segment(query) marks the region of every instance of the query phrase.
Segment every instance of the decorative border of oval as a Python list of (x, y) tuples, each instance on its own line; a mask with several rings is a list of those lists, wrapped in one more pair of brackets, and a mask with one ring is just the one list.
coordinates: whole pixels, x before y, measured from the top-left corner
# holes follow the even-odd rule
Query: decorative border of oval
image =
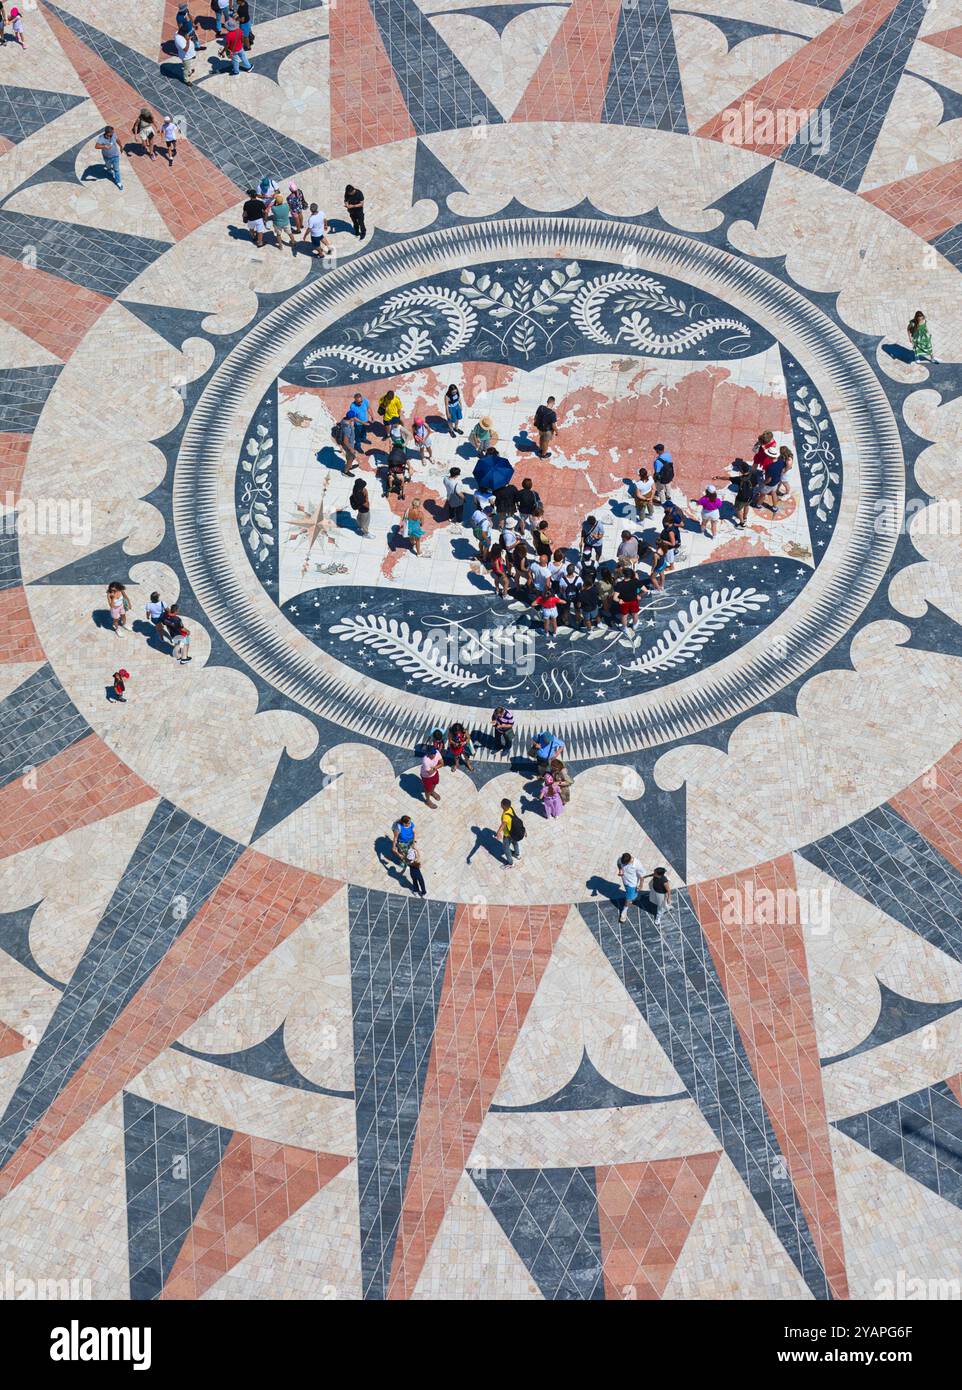
[[(765, 633), (700, 675), (673, 684), (670, 693), (647, 692), (589, 708), (528, 712), (516, 722), (522, 738), (551, 721), (576, 761), (627, 753), (685, 738), (754, 708), (802, 675), (831, 650), (860, 615), (886, 574), (897, 539), (876, 532), (879, 505), (904, 507), (905, 472), (899, 431), (885, 392), (867, 360), (836, 324), (796, 290), (727, 251), (699, 244), (678, 233), (577, 217), (521, 217), (435, 229), (377, 249), (313, 280), (264, 317), (229, 354), (203, 391), (183, 436), (174, 477), (174, 516), (180, 553), (195, 594), (222, 636), (254, 670), (296, 702), (350, 731), (409, 747), (450, 713), (449, 707), (358, 677), (305, 639), (272, 602), (250, 568), (232, 507), (237, 454), (249, 410), (232, 403), (249, 400), (252, 380), (258, 402), (292, 356), (348, 310), (430, 272), (497, 258), (605, 258), (620, 263), (630, 251), (634, 268), (675, 276), (718, 295), (766, 325), (807, 368), (837, 424), (843, 413), (851, 427), (839, 433), (858, 454), (845, 453), (845, 493), (852, 525), (839, 527), (807, 590)], [(459, 709), (458, 716), (485, 723), (490, 711)]]

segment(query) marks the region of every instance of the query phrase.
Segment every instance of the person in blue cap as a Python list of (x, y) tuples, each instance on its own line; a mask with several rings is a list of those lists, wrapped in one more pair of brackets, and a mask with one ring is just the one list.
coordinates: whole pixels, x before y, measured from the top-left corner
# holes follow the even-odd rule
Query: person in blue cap
[(542, 731), (530, 746), (529, 753), (536, 761), (538, 773), (543, 776), (549, 770), (551, 759), (558, 758), (564, 760), (566, 750), (562, 739), (548, 731)]

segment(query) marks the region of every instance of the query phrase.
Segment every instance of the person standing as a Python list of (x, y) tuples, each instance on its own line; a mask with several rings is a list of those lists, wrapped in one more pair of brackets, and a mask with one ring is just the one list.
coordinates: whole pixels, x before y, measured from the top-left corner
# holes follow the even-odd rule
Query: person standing
[(497, 707), (494, 711), (492, 717), (494, 744), (497, 751), (509, 752), (513, 743), (514, 727), (513, 713), (506, 707)]
[(365, 480), (361, 478), (356, 478), (350, 498), (349, 505), (355, 513), (360, 534), (364, 537), (370, 536), (370, 502)]
[(333, 249), (326, 236), (328, 225), (325, 216), (319, 211), (317, 203), (312, 203), (302, 241), (310, 237), (313, 249), (313, 256), (318, 259), (333, 253)]
[(10, 17), (15, 40), (23, 50), (26, 47), (25, 40), (23, 20), (22, 15), (18, 7), (15, 6), (11, 8)]
[(621, 538), (616, 553), (616, 559), (619, 564), (624, 564), (631, 569), (637, 561), (639, 553), (638, 541), (630, 531), (626, 530), (621, 532)]
[(498, 436), (494, 431), (490, 417), (482, 416), (472, 430), (467, 440), (475, 449), (479, 457), (483, 457), (486, 451), (491, 447), (496, 447), (498, 440)]
[(566, 750), (563, 742), (557, 735), (545, 730), (540, 733), (530, 746), (529, 753), (536, 760), (538, 776), (544, 776), (550, 769), (550, 762), (554, 757), (563, 759)]
[[(370, 401), (357, 391), (347, 411), (347, 416), (353, 421), (357, 447), (359, 452), (366, 441), (367, 431), (371, 417)], [(290, 196), (288, 202), (290, 206)]]
[(197, 52), (206, 50), (206, 45), (200, 42), (200, 37), (188, 3), (179, 3), (175, 18), (175, 22), (178, 30), (184, 27)]
[(357, 449), (355, 427), (353, 420), (349, 414), (336, 423), (332, 430), (332, 436), (344, 454), (345, 462), (344, 476), (351, 476), (357, 463)]
[(402, 519), (402, 523), (405, 527), (405, 534), (410, 542), (413, 553), (417, 556), (421, 556), (421, 542), (424, 536), (423, 517), (420, 498), (413, 498), (407, 508)]
[(366, 236), (366, 228), (364, 210), (364, 196), (362, 191), (349, 184), (345, 187), (344, 204), (350, 217), (355, 235), (361, 240)]
[(461, 421), (463, 417), (463, 406), (459, 389), (453, 382), (446, 390), (444, 398), (444, 409), (450, 435), (462, 434)]
[(418, 449), (420, 463), (425, 464), (433, 461), (433, 453), (431, 443), (431, 432), (423, 417), (415, 416), (413, 420), (412, 436), (414, 444)]
[(455, 466), (450, 469), (448, 477), (444, 479), (444, 484), (449, 518), (452, 523), (462, 525), (465, 499), (461, 477), (461, 469)]
[(638, 522), (641, 523), (645, 518), (653, 515), (653, 506), (655, 490), (655, 483), (646, 468), (639, 468), (638, 473), (638, 480), (633, 485), (633, 497)]
[(552, 759), (549, 764), (550, 774), (558, 791), (561, 801), (565, 806), (569, 805), (573, 780), (562, 759), (557, 757)]
[(123, 191), (123, 184), (120, 172), (120, 162), (122, 151), (113, 126), (107, 126), (94, 147), (101, 152), (104, 164), (110, 177), (115, 183), (119, 190)]
[(640, 584), (632, 569), (628, 567), (614, 587), (618, 597), (621, 626), (626, 629), (630, 626), (634, 627), (640, 607), (639, 600)]
[(281, 249), (282, 242), (285, 238), (295, 256), (297, 243), (292, 231), (290, 207), (279, 190), (275, 195), (271, 211), (274, 233), (275, 244), (277, 249)]
[(177, 152), (177, 142), (179, 131), (176, 122), (170, 114), (164, 117), (162, 128), (162, 132), (165, 143), (168, 166), (169, 168), (172, 164)]
[(295, 232), (302, 233), (304, 228), (304, 215), (307, 209), (307, 198), (297, 183), (291, 181), (288, 185), (288, 196), (287, 201), (290, 209)]
[(185, 25), (181, 24), (174, 37), (174, 45), (182, 66), (182, 81), (187, 85), (192, 84), (194, 73), (194, 65), (197, 51), (193, 40)]
[(559, 789), (552, 774), (548, 773), (544, 778), (540, 796), (547, 818), (555, 818), (560, 817), (564, 810), (564, 806)]
[(236, 16), (242, 37), (245, 51), (249, 51), (253, 45), (254, 37), (252, 31), (252, 17), (248, 0), (238, 0)]
[(257, 195), (255, 189), (247, 189), (247, 198), (243, 206), (242, 215), (243, 220), (256, 246), (261, 248), (264, 244), (264, 234), (266, 229), (263, 202)]
[(934, 362), (932, 337), (924, 314), (920, 309), (913, 316), (908, 325), (908, 335), (911, 342), (915, 361), (927, 361)]
[(227, 22), (227, 28), (222, 40), (224, 60), (229, 60), (232, 75), (238, 75), (241, 68), (247, 71), (252, 71), (252, 64), (245, 50), (243, 37), (236, 20), (230, 18)]
[(534, 488), (532, 479), (524, 477), (517, 500), (517, 508), (523, 527), (534, 531), (537, 520), (543, 513), (543, 508), (540, 496)]
[(126, 670), (122, 668), (112, 674), (112, 697), (113, 701), (127, 703), (125, 692), (126, 688), (126, 681), (130, 679), (130, 673)]
[(148, 108), (142, 108), (137, 119), (132, 127), (131, 131), (148, 155), (152, 162), (155, 158), (154, 142), (155, 134), (154, 116)]
[(395, 857), (406, 863), (407, 852), (412, 848), (416, 847), (417, 839), (416, 829), (411, 817), (403, 814), (392, 826), (392, 852)]
[(629, 852), (625, 852), (619, 858), (617, 864), (617, 871), (622, 883), (625, 896), (619, 915), (619, 922), (623, 924), (626, 920), (629, 906), (637, 900), (642, 878), (641, 867)]
[(502, 844), (504, 848), (506, 867), (513, 867), (516, 860), (520, 859), (520, 845), (526, 833), (523, 822), (514, 809), (509, 799), (502, 799), (499, 827), (495, 836)]
[(119, 582), (112, 582), (107, 588), (107, 597), (114, 633), (118, 634), (122, 630), (126, 633), (126, 616), (131, 607), (131, 603), (126, 591), (125, 585)]
[(4, 0), (0, 0), (0, 46), (6, 46), (6, 37), (5, 30), (7, 21)]
[(707, 484), (704, 493), (695, 503), (701, 510), (701, 529), (705, 535), (714, 538), (717, 534), (722, 501), (718, 496), (715, 487), (711, 484)]
[(672, 456), (663, 443), (655, 443), (654, 448), (654, 458), (652, 468), (652, 473), (655, 484), (655, 500), (660, 503), (664, 503), (670, 497), (670, 485), (674, 477), (674, 465)]
[(230, 13), (231, 0), (211, 0), (211, 8), (215, 17), (215, 27), (217, 36), (221, 36), (226, 22)]
[(420, 775), (425, 804), (432, 809), (438, 805), (440, 800), (438, 789), (440, 770), (443, 764), (443, 752), (433, 745), (424, 752), (420, 767)]
[(549, 396), (544, 404), (539, 405), (534, 415), (534, 423), (538, 436), (538, 446), (539, 457), (543, 459), (550, 457), (549, 446), (555, 433), (557, 421), (557, 413), (555, 409), (555, 396)]
[(593, 514), (586, 518), (581, 528), (581, 545), (582, 559), (589, 559), (593, 555), (596, 564), (601, 560), (604, 538), (604, 528)]
[(388, 390), (382, 397), (378, 403), (377, 412), (383, 423), (385, 438), (387, 438), (392, 421), (397, 420), (403, 427), (403, 407), (399, 397), (393, 390)]

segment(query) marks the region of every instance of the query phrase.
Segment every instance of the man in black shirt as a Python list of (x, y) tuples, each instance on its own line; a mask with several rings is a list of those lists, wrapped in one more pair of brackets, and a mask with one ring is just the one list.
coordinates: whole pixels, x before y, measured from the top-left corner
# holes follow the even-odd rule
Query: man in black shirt
[(534, 530), (535, 523), (542, 510), (541, 500), (538, 494), (534, 489), (530, 478), (524, 478), (522, 482), (521, 489), (517, 496), (516, 504), (523, 526)]
[(618, 596), (622, 627), (634, 626), (636, 617), (639, 611), (639, 601), (640, 583), (631, 569), (625, 571), (623, 577), (619, 579), (615, 587), (615, 591)]
[(256, 194), (255, 189), (247, 189), (247, 199), (243, 206), (243, 220), (257, 246), (263, 246), (265, 227), (263, 202)]
[(544, 458), (549, 457), (548, 446), (554, 434), (557, 420), (557, 414), (554, 408), (555, 404), (555, 397), (549, 396), (546, 403), (539, 406), (536, 411), (534, 418), (535, 427), (538, 433), (539, 447), (539, 457)]
[(514, 511), (517, 505), (520, 490), (510, 481), (495, 490), (496, 512), (499, 524), (503, 526), (506, 517)]

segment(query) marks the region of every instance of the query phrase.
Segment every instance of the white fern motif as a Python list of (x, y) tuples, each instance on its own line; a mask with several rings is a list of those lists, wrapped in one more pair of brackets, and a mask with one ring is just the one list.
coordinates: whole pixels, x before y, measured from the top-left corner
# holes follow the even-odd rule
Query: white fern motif
[(740, 614), (758, 609), (764, 603), (769, 601), (768, 596), (750, 587), (745, 589), (737, 587), (730, 590), (726, 587), (695, 599), (672, 620), (655, 645), (622, 669), (626, 671), (653, 673), (683, 664), (694, 657), (706, 644), (714, 633), (720, 630)]
[(357, 615), (345, 618), (331, 626), (330, 631), (344, 641), (351, 641), (371, 647), (401, 669), (416, 676), (425, 684), (462, 688), (480, 683), (483, 678), (448, 660), (443, 650), (428, 636), (417, 629), (411, 630), (406, 622), (378, 615)]
[(741, 336), (749, 337), (751, 330), (744, 322), (734, 318), (716, 317), (705, 319), (680, 329), (676, 333), (668, 335), (657, 334), (651, 327), (649, 318), (637, 311), (621, 318), (619, 331), (615, 337), (614, 342), (625, 340), (640, 351), (656, 355), (672, 355), (683, 351), (713, 335), (717, 331), (729, 329)]
[[(397, 348), (392, 352), (383, 353), (345, 343), (327, 344), (313, 350), (304, 359), (305, 374), (311, 379), (324, 378), (332, 370), (322, 365), (322, 359), (336, 357), (373, 374), (388, 375), (409, 369), (436, 352), (442, 359), (456, 355), (471, 338), (477, 325), (477, 314), (457, 291), (437, 286), (429, 286), (402, 291), (385, 302), (376, 317), (363, 325), (361, 331), (364, 338), (376, 337), (392, 328), (406, 325)], [(447, 335), (437, 348), (425, 324), (430, 324), (432, 311), (444, 320)]]
[[(612, 346), (622, 339), (640, 350), (656, 355), (671, 355), (682, 351), (722, 329), (728, 329), (742, 336), (750, 337), (750, 327), (739, 319), (715, 317), (690, 324), (669, 335), (655, 333), (650, 327), (650, 320), (641, 313), (642, 308), (676, 317), (687, 312), (684, 302), (668, 294), (664, 285), (651, 277), (627, 272), (613, 272), (594, 278), (582, 288), (571, 307), (571, 319), (586, 338), (600, 345)], [(620, 297), (614, 307), (616, 312), (633, 307), (633, 312), (621, 316), (619, 332), (613, 336), (604, 326), (601, 315), (609, 299), (617, 293)]]

